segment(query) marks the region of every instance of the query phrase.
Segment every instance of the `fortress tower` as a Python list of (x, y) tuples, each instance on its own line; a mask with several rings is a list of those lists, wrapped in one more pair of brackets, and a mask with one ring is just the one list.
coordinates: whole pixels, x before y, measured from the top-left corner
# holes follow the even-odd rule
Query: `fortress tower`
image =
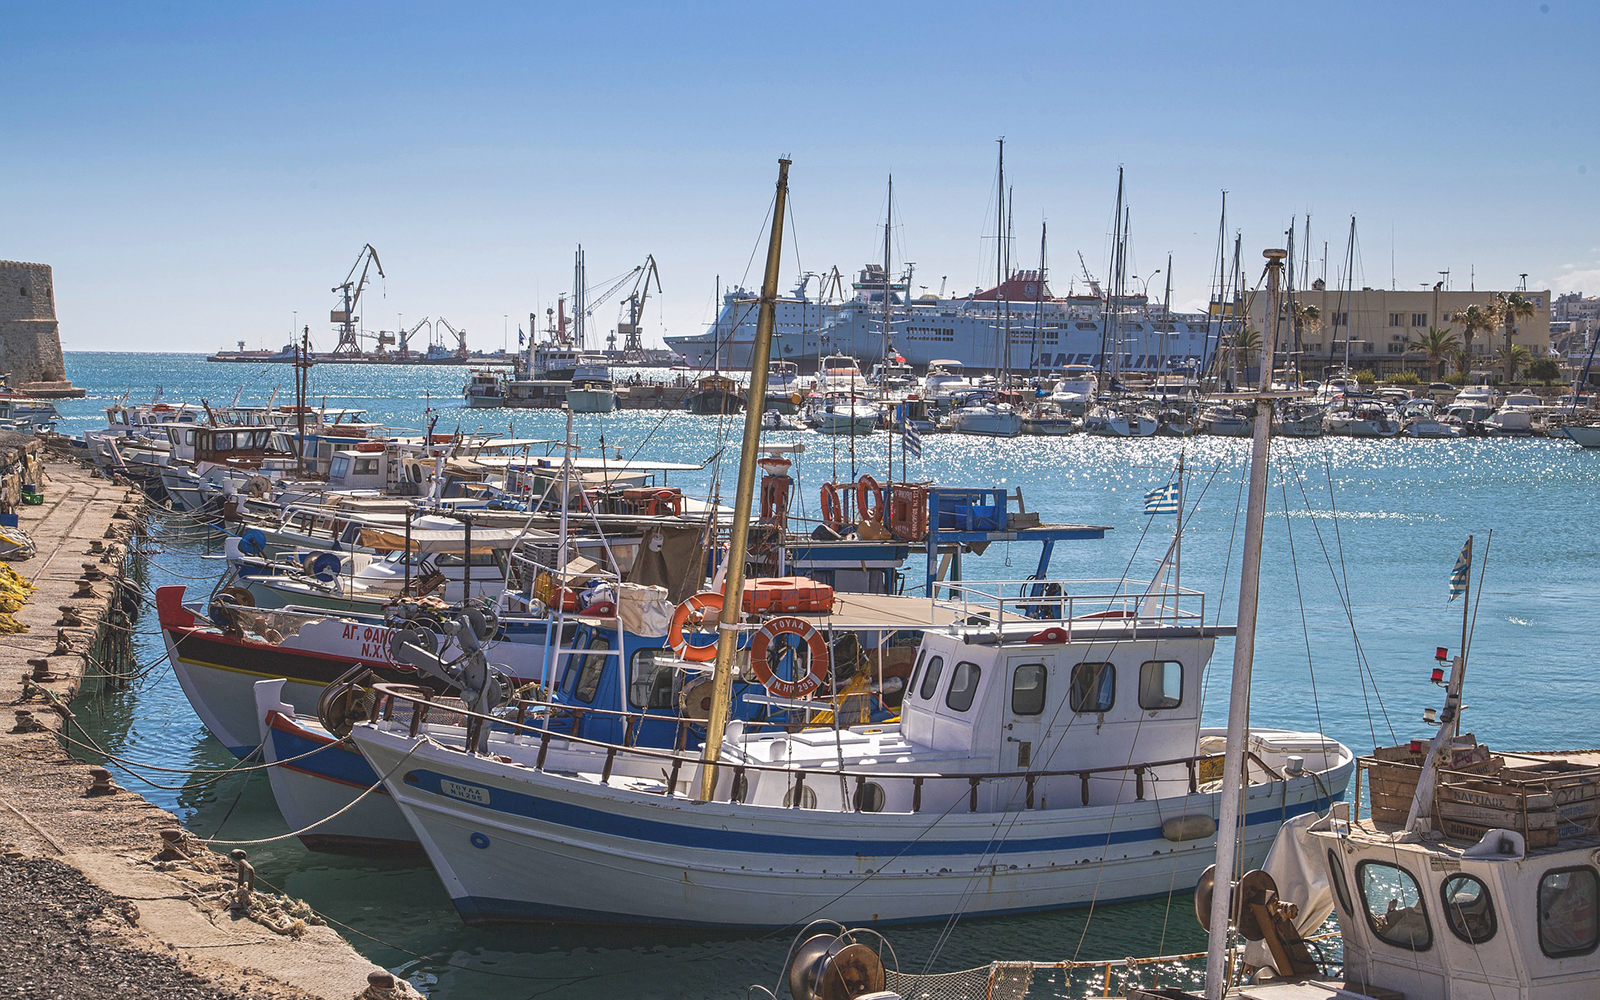
[(56, 397), (84, 395), (84, 390), (74, 388), (66, 378), (55, 307), (51, 266), (43, 264), (0, 260), (0, 372), (9, 372), (11, 387), (34, 395)]

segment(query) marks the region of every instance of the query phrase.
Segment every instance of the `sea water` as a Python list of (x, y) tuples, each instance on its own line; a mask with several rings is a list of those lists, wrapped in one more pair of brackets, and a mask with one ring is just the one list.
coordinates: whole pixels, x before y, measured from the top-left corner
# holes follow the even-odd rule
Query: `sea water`
[[(1600, 453), (1550, 439), (1425, 441), (1328, 439), (1274, 442), (1252, 703), (1255, 725), (1322, 731), (1359, 751), (1427, 734), (1421, 711), (1442, 704), (1442, 691), (1428, 681), (1436, 646), (1458, 649), (1464, 601), (1447, 601), (1449, 573), (1467, 536), (1474, 535), (1477, 560), (1468, 610), (1473, 625), (1464, 727), (1492, 747), (1565, 749), (1594, 746), (1591, 619), (1600, 584), (1600, 541), (1590, 519), (1599, 511)], [(353, 857), (307, 852), (293, 839), (248, 846), (257, 875), (326, 914), (357, 949), (435, 998), (608, 997), (742, 997), (748, 983), (775, 985), (794, 931), (742, 935), (673, 930), (563, 927), (470, 928), (461, 924), (431, 868), (419, 857)], [(1206, 620), (1230, 624), (1237, 615), (1247, 439), (982, 438), (927, 434), (921, 458), (905, 458), (898, 437), (881, 431), (853, 440), (792, 431), (768, 439), (805, 445), (794, 466), (798, 512), (815, 517), (820, 483), (871, 476), (1015, 491), (1046, 522), (1107, 526), (1106, 539), (1057, 545), (1053, 576), (1114, 581), (1149, 579), (1173, 540), (1174, 515), (1143, 515), (1143, 496), (1185, 469), (1181, 585), (1204, 592)], [(233, 760), (204, 730), (173, 679), (150, 610), (135, 641), (146, 672), (127, 690), (80, 699), (75, 710), (98, 745), (128, 760), (177, 770), (117, 774), (120, 781), (175, 813), (197, 834), (235, 842), (284, 834), (264, 775), (214, 777)], [(1059, 913), (892, 929), (902, 971), (948, 971), (1005, 959), (1088, 960), (1203, 950), (1185, 884), (1167, 899)], [(69, 353), (68, 374), (90, 396), (58, 403), (66, 434), (105, 425), (101, 409), (118, 399), (229, 403), (292, 402), (292, 370), (284, 365), (207, 363), (198, 355)], [(357, 407), (394, 429), (479, 432), (561, 440), (566, 418), (558, 411), (465, 409), (461, 367), (320, 366), (312, 371), (313, 405)], [(724, 460), (665, 480), (692, 492), (718, 486), (731, 498), (742, 420), (646, 410), (574, 417), (582, 453), (700, 464), (720, 452)], [(179, 518), (154, 527), (149, 582), (209, 591), (222, 569), (220, 542)], [(1021, 579), (1036, 570), (1038, 545), (996, 544), (964, 564), (965, 579)], [(1205, 720), (1219, 726), (1225, 718), (1233, 648), (1222, 640), (1206, 674)], [(921, 562), (908, 562), (908, 591), (922, 586)], [(1055, 995), (1060, 989), (1042, 981), (1033, 995)]]

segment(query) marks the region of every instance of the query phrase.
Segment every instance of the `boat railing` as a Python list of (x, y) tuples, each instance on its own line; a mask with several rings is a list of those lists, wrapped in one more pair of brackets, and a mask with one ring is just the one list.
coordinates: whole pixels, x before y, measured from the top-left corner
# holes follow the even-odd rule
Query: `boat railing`
[[(774, 773), (790, 778), (784, 808), (801, 808), (808, 782), (835, 781), (852, 784), (851, 811), (862, 811), (860, 803), (871, 800), (863, 793), (866, 783), (900, 782), (911, 785), (910, 813), (922, 812), (925, 788), (931, 784), (966, 783), (968, 813), (979, 812), (982, 787), (1001, 782), (1021, 783), (1025, 809), (1047, 808), (1037, 784), (1044, 779), (1077, 778), (1080, 805), (1090, 805), (1092, 780), (1134, 781), (1135, 800), (1144, 801), (1158, 779), (1157, 771), (1184, 768), (1187, 794), (1198, 794), (1202, 785), (1221, 778), (1223, 753), (1211, 753), (1153, 761), (1084, 768), (945, 773), (906, 771), (862, 770), (832, 766), (811, 767), (722, 759), (714, 764), (730, 778), (718, 780), (710, 800), (742, 805), (746, 800), (749, 774)], [(389, 683), (377, 683), (372, 686), (379, 698), (375, 718), (389, 724), (407, 724), (409, 737), (429, 739), (444, 748), (467, 754), (480, 745), (484, 729), (537, 741), (537, 754), (529, 769), (544, 773), (552, 742), (589, 748), (600, 765), (599, 784), (610, 785), (620, 757), (661, 767), (660, 795), (691, 798), (679, 790), (683, 779), (692, 779), (705, 762), (696, 754), (677, 749), (644, 748), (581, 737), (528, 723), (526, 711), (510, 717), (473, 712), (458, 704), (440, 704), (424, 689)], [(465, 717), (460, 747), (443, 742), (439, 726), (424, 732), (430, 712), (438, 712), (453, 720)], [(1250, 750), (1246, 757), (1270, 780), (1283, 781), (1285, 777)], [(564, 756), (552, 770), (571, 775), (573, 769), (571, 759)], [(402, 712), (397, 720), (396, 704), (410, 704), (409, 718)], [(488, 756), (499, 758), (488, 743)], [(596, 713), (614, 710), (584, 709)]]
[(1088, 629), (1102, 634), (1108, 625), (1121, 623), (1135, 633), (1201, 626), (1206, 616), (1204, 592), (1163, 582), (1158, 584), (1112, 579), (1031, 579), (1023, 581), (960, 581), (939, 583), (939, 603), (955, 612), (953, 627), (967, 634), (993, 633), (998, 641), (1026, 637), (1050, 627), (1064, 629), (1066, 642)]

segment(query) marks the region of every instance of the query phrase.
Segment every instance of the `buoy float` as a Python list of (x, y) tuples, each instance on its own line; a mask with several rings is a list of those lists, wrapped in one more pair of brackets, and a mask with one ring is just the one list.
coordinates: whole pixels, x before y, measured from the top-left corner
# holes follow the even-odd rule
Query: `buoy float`
[(704, 662), (713, 659), (716, 654), (716, 639), (707, 645), (698, 645), (690, 641), (685, 631), (686, 627), (698, 628), (704, 625), (707, 612), (712, 612), (713, 622), (723, 607), (723, 594), (714, 592), (702, 592), (688, 598), (680, 604), (675, 611), (667, 633), (668, 644), (684, 659), (694, 662)]
[[(749, 648), (751, 672), (759, 683), (772, 695), (783, 698), (800, 698), (809, 696), (821, 688), (831, 668), (830, 650), (822, 633), (810, 622), (805, 619), (785, 616), (768, 620), (753, 636)], [(779, 635), (791, 634), (799, 637), (807, 649), (809, 662), (805, 673), (797, 673), (793, 678), (783, 678), (776, 675), (767, 657), (772, 643)]]

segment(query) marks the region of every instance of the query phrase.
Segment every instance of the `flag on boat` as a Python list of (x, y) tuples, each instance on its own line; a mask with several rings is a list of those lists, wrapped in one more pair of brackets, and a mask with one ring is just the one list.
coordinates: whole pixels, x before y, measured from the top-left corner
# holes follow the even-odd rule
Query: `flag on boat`
[(902, 406), (901, 427), (905, 451), (911, 455), (920, 458), (922, 454), (922, 440), (920, 434), (913, 425), (909, 413), (909, 408)]
[(1465, 594), (1469, 583), (1471, 558), (1471, 540), (1470, 538), (1461, 551), (1450, 575), (1449, 586), (1449, 598), (1452, 602), (1456, 598)]
[(525, 333), (519, 325), (519, 346), (522, 346), (525, 342)]
[(1150, 491), (1145, 494), (1144, 513), (1149, 515), (1179, 512), (1178, 487), (1176, 481)]

